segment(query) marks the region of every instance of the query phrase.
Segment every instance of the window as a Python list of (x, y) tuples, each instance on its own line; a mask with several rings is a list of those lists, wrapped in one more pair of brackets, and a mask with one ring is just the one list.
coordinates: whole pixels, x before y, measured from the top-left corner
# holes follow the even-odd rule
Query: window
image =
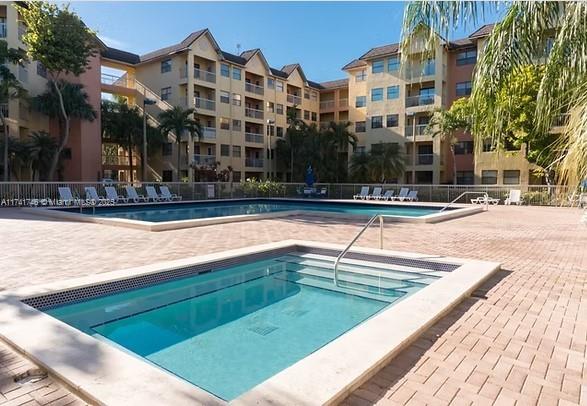
[(267, 88), (270, 89), (274, 89), (275, 87), (275, 80), (272, 78), (268, 78), (267, 81)]
[(366, 70), (362, 70), (355, 74), (355, 80), (356, 82), (365, 81), (367, 77)]
[(304, 115), (304, 120), (309, 120), (310, 118), (310, 112), (306, 110), (304, 110), (303, 117)]
[(241, 106), (242, 102), (242, 99), (240, 94), (233, 93), (233, 105), (237, 106)]
[(305, 90), (304, 93), (304, 98), (309, 100), (310, 98), (310, 92), (307, 90)]
[(503, 173), (503, 184), (506, 185), (516, 185), (520, 183), (520, 171), (518, 170), (504, 170)]
[(371, 128), (373, 129), (377, 128), (381, 128), (383, 127), (382, 120), (383, 117), (381, 116), (375, 116), (371, 117)]
[(162, 100), (169, 100), (171, 96), (171, 87), (166, 87), (161, 89), (160, 96)]
[(237, 145), (233, 146), (233, 157), (234, 157), (238, 158), (241, 157), (241, 146), (235, 146)]
[(171, 59), (166, 59), (162, 61), (161, 62), (161, 66), (160, 68), (162, 73), (170, 72), (172, 69), (172, 63)]
[(164, 143), (162, 147), (162, 155), (164, 156), (168, 156), (172, 155), (172, 143)]
[(477, 51), (474, 47), (473, 49), (470, 49), (462, 51), (457, 54), (456, 63), (457, 66), (468, 65), (477, 63), (476, 62), (477, 55)]
[(276, 113), (279, 114), (283, 115), (284, 111), (284, 106), (281, 104), (276, 104)]
[(43, 64), (41, 62), (37, 62), (37, 74), (42, 77), (45, 78), (47, 77), (47, 71)]
[(230, 69), (229, 65), (227, 64), (222, 63), (220, 67), (220, 69), (221, 75), (225, 77), (229, 77)]
[(497, 170), (483, 170), (482, 173), (482, 184), (486, 185), (497, 184)]
[(313, 91), (311, 93), (311, 100), (313, 101), (317, 101), (318, 99), (318, 97), (317, 92)]
[(227, 130), (231, 129), (230, 128), (230, 119), (222, 117), (221, 119), (220, 117), (220, 129)]
[(283, 92), (284, 90), (284, 84), (283, 82), (278, 80), (278, 81), (275, 82), (275, 87), (278, 92)]
[(366, 105), (366, 96), (357, 96), (355, 106), (358, 108), (367, 106)]
[(454, 146), (454, 151), (455, 155), (462, 155), (473, 154), (473, 141), (458, 141)]
[(6, 21), (6, 17), (0, 17), (0, 38), (6, 38), (7, 34), (7, 28)]
[(221, 144), (221, 156), (230, 156), (230, 145), (225, 144)]
[(365, 132), (366, 130), (366, 122), (364, 121), (359, 121), (355, 123), (355, 132), (359, 133), (360, 132)]
[(398, 127), (399, 125), (399, 115), (397, 114), (391, 114), (386, 116), (386, 127)]
[(220, 102), (223, 103), (229, 104), (230, 102), (230, 93), (226, 91), (222, 91), (222, 90), (218, 93), (220, 93)]
[(276, 136), (279, 137), (283, 137), (284, 133), (284, 128), (282, 127), (276, 127)]
[(312, 112), (311, 115), (311, 120), (313, 121), (317, 121), (317, 114), (316, 112)]
[(398, 57), (397, 56), (393, 56), (388, 59), (388, 72), (394, 72), (399, 70), (400, 65), (400, 61)]
[(466, 185), (470, 185), (474, 184), (474, 172), (472, 171), (457, 171), (456, 174), (456, 182), (457, 184)]
[(241, 80), (241, 69), (239, 68), (233, 67), (232, 74), (233, 79), (236, 80)]
[(399, 97), (399, 92), (400, 90), (399, 85), (394, 85), (396, 86), (391, 86), (387, 87), (387, 99), (398, 99)]
[(377, 60), (372, 62), (372, 73), (380, 73), (384, 71), (384, 60)]
[(456, 83), (456, 96), (467, 96), (471, 94), (472, 86), (472, 82), (470, 81), (465, 81), (467, 82), (462, 82)]
[(383, 99), (383, 88), (373, 88), (371, 92), (371, 101), (382, 101)]
[(275, 113), (275, 107), (273, 102), (266, 102), (266, 108), (267, 112)]
[(241, 120), (239, 120), (233, 119), (232, 122), (233, 131), (241, 131)]
[(268, 132), (267, 130), (269, 136), (274, 136), (275, 134), (275, 129), (274, 131), (275, 127), (272, 125), (268, 125), (267, 128)]

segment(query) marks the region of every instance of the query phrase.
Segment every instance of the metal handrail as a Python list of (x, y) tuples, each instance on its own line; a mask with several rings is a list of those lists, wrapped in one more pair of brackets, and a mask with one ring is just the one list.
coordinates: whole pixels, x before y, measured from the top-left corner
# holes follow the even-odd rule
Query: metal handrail
[(480, 194), (484, 195), (485, 199), (485, 210), (488, 210), (489, 204), (489, 196), (487, 192), (467, 191), (466, 191), (462, 193), (457, 197), (443, 207), (440, 211), (441, 212), (442, 212), (455, 202), (461, 198), (463, 196), (469, 194)]
[(334, 282), (337, 287), (338, 285), (338, 267), (341, 260), (344, 256), (363, 233), (372, 225), (375, 220), (379, 218), (380, 222), (380, 227), (379, 248), (383, 250), (383, 228), (384, 218), (386, 215), (381, 214), (377, 214), (372, 217), (369, 220), (345, 248), (337, 257), (334, 263)]

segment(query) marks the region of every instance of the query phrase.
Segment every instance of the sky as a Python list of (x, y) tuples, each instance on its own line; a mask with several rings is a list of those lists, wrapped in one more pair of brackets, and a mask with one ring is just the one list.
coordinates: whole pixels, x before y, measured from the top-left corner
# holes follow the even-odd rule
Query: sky
[[(341, 69), (345, 64), (358, 57), (373, 47), (398, 42), (400, 38), (404, 4), (399, 2), (164, 2), (73, 2), (71, 6), (89, 27), (97, 32), (100, 38), (109, 46), (140, 54), (180, 42), (191, 32), (208, 27), (224, 52), (237, 53), (237, 43), (242, 51), (253, 48), (260, 48), (271, 66), (279, 69), (285, 64), (300, 63), (308, 79), (319, 82), (338, 79), (345, 76)], [(451, 39), (462, 38), (474, 31), (474, 27), (459, 28), (451, 35)], [(496, 15), (486, 16), (484, 23), (493, 22), (497, 19)]]

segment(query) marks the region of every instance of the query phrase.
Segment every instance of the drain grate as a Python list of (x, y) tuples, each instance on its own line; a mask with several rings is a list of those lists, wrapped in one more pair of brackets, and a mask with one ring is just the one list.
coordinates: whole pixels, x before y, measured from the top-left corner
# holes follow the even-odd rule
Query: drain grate
[(259, 324), (249, 327), (248, 330), (259, 335), (264, 336), (265, 336), (278, 329), (278, 327), (270, 324), (263, 323), (259, 323)]

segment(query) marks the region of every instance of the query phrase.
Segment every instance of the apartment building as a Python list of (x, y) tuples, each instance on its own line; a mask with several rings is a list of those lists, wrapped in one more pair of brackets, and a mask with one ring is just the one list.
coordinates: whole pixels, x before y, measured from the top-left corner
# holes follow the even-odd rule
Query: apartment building
[[(144, 107), (155, 123), (160, 112), (175, 106), (196, 109), (195, 117), (202, 126), (202, 136), (191, 143), (186, 136), (182, 135), (180, 168), (181, 178), (191, 180), (199, 174), (231, 168), (233, 181), (251, 177), (264, 178), (270, 175), (281, 179), (284, 175), (276, 171), (275, 146), (278, 139), (284, 137), (287, 125), (287, 111), (294, 108), (298, 117), (309, 123), (318, 122), (320, 84), (308, 80), (300, 64), (290, 64), (278, 69), (271, 67), (260, 49), (248, 50), (236, 55), (222, 50), (208, 29), (204, 29), (192, 33), (179, 43), (140, 56), (110, 48), (102, 54), (103, 65), (125, 71), (120, 78), (114, 80), (102, 90), (128, 95), (133, 102), (141, 107), (145, 96), (156, 101), (156, 105)], [(151, 162), (152, 174), (159, 173), (163, 181), (175, 179), (178, 144), (172, 138), (163, 149), (161, 158)], [(124, 87), (132, 87), (135, 91), (125, 92)]]
[[(91, 122), (72, 120), (70, 140), (63, 151), (60, 175), (63, 180), (97, 181), (101, 176), (101, 162), (100, 158), (101, 142), (100, 119)], [(11, 100), (6, 104), (0, 106), (8, 123), (9, 136), (26, 141), (32, 132), (45, 131), (57, 137), (59, 131), (57, 122), (44, 115), (32, 110), (26, 98)], [(25, 50), (26, 46), (21, 40), (26, 31), (26, 27), (14, 6), (14, 2), (6, 1), (0, 1), (0, 40), (6, 41), (9, 48)], [(38, 61), (28, 61), (21, 65), (7, 64), (9, 68), (20, 82), (30, 98), (45, 92), (47, 85), (47, 71)], [(64, 77), (68, 81), (76, 83), (83, 83), (91, 104), (99, 116), (100, 109), (100, 61), (98, 55), (90, 61), (90, 69), (79, 77), (70, 76)], [(26, 168), (12, 168), (11, 179), (30, 180), (30, 171)], [(4, 137), (2, 125), (0, 127), (0, 136)], [(0, 179), (3, 169), (0, 165)]]

